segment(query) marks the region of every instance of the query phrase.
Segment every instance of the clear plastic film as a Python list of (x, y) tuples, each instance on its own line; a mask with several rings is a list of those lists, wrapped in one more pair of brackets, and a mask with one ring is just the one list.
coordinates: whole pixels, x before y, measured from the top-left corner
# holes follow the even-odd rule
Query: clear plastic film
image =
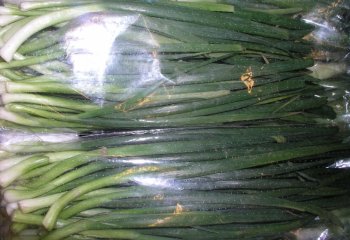
[[(70, 236), (77, 238), (81, 237), (117, 239), (132, 235), (154, 239), (161, 238), (178, 239), (251, 238), (262, 237), (268, 239), (305, 235), (309, 227), (319, 229), (323, 227), (332, 229), (329, 234), (334, 234), (333, 230), (338, 228), (336, 237), (344, 233), (339, 219), (334, 210), (348, 207), (349, 200), (347, 180), (348, 176), (347, 169), (330, 167), (349, 148), (337, 137), (337, 130), (333, 127), (309, 126), (263, 126), (251, 128), (226, 127), (160, 129), (81, 135), (79, 139), (65, 140), (53, 143), (49, 140), (33, 141), (31, 145), (26, 142), (14, 141), (1, 146), (1, 150), (8, 152), (8, 156), (0, 161), (0, 184), (4, 188), (2, 206), (11, 220), (11, 231), (16, 236), (40, 236), (44, 239), (65, 239)], [(329, 138), (335, 139), (330, 145)]]
[(315, 47), (319, 50), (314, 52), (315, 59), (326, 61), (338, 61), (348, 59), (349, 47), (350, 44), (349, 39), (349, 16), (348, 12), (350, 7), (348, 1), (334, 1), (330, 4), (326, 5), (318, 4), (303, 16), (303, 19), (307, 22), (314, 25), (316, 28), (314, 32), (306, 37), (315, 43)]
[(345, 131), (349, 131), (349, 93), (350, 89), (349, 74), (349, 57), (350, 37), (349, 22), (350, 17), (349, 12), (350, 6), (347, 1), (335, 1), (327, 5), (321, 4), (317, 4), (309, 11), (303, 15), (303, 19), (315, 26), (315, 30), (309, 35), (306, 38), (314, 43), (314, 50), (312, 53), (313, 58), (318, 62), (310, 69), (313, 71), (312, 76), (322, 80), (320, 84), (327, 89), (326, 97), (327, 95), (330, 104), (337, 113), (336, 123)]
[[(305, 57), (311, 52), (311, 45), (302, 40), (303, 36), (312, 31), (312, 27), (300, 20), (282, 16), (271, 18), (269, 14), (236, 8), (233, 15), (234, 6), (227, 4), (208, 4), (209, 10), (197, 9), (196, 4), (184, 4), (170, 1), (166, 3), (147, 3), (140, 1), (111, 3), (107, 2), (96, 4), (67, 4), (66, 8), (60, 9), (59, 3), (52, 3), (53, 7), (41, 9), (33, 3), (27, 2), (20, 5), (23, 11), (43, 11), (38, 18), (23, 16), (24, 25), (9, 24), (9, 29), (3, 33), (3, 44), (0, 55), (7, 62), (2, 62), (1, 102), (3, 106), (0, 110), (4, 128), (30, 127), (34, 131), (45, 129), (61, 131), (71, 129), (79, 131), (113, 129), (218, 125), (235, 122), (242, 124), (257, 120), (264, 121), (289, 120), (303, 121), (303, 114), (324, 104), (324, 100), (302, 92), (313, 85), (314, 79), (306, 74), (306, 68), (313, 65), (313, 61)], [(265, 106), (252, 114), (247, 114), (258, 105)], [(215, 6), (225, 6), (226, 11), (216, 11)]]
[[(129, 1), (5, 1), (0, 11), (0, 169), (1, 210), (8, 234), (0, 233), (4, 239), (88, 239), (253, 239), (328, 239), (346, 237), (349, 212), (349, 138), (339, 120), (348, 114), (347, 89), (347, 76), (338, 77), (347, 68), (346, 15), (339, 21), (340, 29), (332, 40), (319, 31), (326, 22), (320, 22), (315, 9), (332, 7), (347, 8), (346, 2), (320, 1), (172, 1), (168, 0), (150, 1), (135, 0)], [(317, 69), (325, 70), (324, 62), (337, 66), (337, 81), (326, 82)], [(317, 58), (319, 52), (325, 53), (326, 58)], [(315, 36), (323, 36), (322, 41), (315, 40)]]

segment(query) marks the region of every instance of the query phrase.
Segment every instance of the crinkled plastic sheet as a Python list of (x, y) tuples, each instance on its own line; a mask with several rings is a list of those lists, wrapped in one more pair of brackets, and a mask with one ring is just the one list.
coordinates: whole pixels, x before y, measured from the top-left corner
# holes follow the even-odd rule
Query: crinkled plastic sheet
[(350, 82), (349, 71), (350, 67), (349, 63), (350, 33), (350, 16), (349, 12), (350, 6), (347, 1), (334, 1), (333, 4), (326, 6), (321, 6), (317, 5), (309, 12), (303, 16), (304, 20), (314, 25), (316, 28), (308, 37), (315, 45), (315, 50), (312, 55), (317, 62), (311, 69), (313, 71), (312, 75), (317, 78), (322, 80), (320, 84), (327, 89), (327, 96), (330, 103), (337, 113), (338, 117), (337, 122), (342, 128), (349, 129), (349, 102)]
[[(330, 104), (337, 114), (335, 122), (343, 131), (345, 141), (349, 141), (350, 111), (349, 105), (350, 101), (349, 95), (350, 91), (349, 63), (350, 35), (350, 14), (349, 16), (350, 4), (346, 1), (334, 1), (332, 5), (324, 6), (316, 5), (312, 10), (303, 15), (303, 19), (307, 22), (314, 25), (316, 29), (306, 38), (313, 41), (315, 45), (315, 49), (312, 54), (313, 58), (317, 61), (311, 69), (313, 72), (311, 75), (321, 80), (320, 84), (327, 89), (326, 95)], [(339, 236), (334, 236), (327, 228), (313, 228), (306, 229), (298, 233), (300, 239), (343, 239)], [(340, 210), (336, 212), (343, 217), (344, 231), (344, 239), (347, 239), (350, 234), (349, 229), (349, 225), (348, 214), (346, 210)], [(334, 168), (350, 168), (350, 158), (345, 158), (339, 160), (329, 167)]]

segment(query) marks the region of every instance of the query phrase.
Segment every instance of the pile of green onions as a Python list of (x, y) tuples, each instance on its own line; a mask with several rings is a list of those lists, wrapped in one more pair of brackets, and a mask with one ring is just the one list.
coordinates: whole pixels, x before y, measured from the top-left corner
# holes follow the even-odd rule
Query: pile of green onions
[[(254, 121), (276, 121), (317, 122), (319, 117), (325, 115), (325, 99), (317, 97), (320, 88), (313, 84), (314, 79), (306, 75), (306, 68), (313, 65), (313, 60), (305, 58), (311, 51), (311, 45), (301, 38), (314, 29), (301, 20), (250, 10), (227, 4), (217, 3), (195, 3), (164, 1), (149, 3), (141, 1), (83, 1), (73, 2), (64, 0), (52, 2), (22, 2), (18, 6), (7, 4), (1, 10), (8, 19), (0, 34), (2, 40), (0, 54), (6, 61), (0, 63), (0, 74), (4, 80), (0, 83), (1, 99), (1, 117), (3, 126), (18, 128), (22, 126), (33, 129), (72, 129), (80, 131), (103, 129), (138, 129), (143, 128), (218, 125), (238, 122), (242, 124)], [(227, 11), (217, 8), (225, 6)]]
[(269, 239), (297, 228), (318, 223), (341, 227), (339, 220), (331, 214), (331, 210), (349, 206), (349, 171), (330, 167), (334, 161), (348, 151), (350, 145), (341, 143), (337, 136), (337, 128), (316, 126), (268, 126), (247, 128), (227, 127), (172, 129), (161, 129), (88, 135), (58, 143), (31, 140), (7, 143), (2, 146), (3, 156), (0, 162), (0, 183), (3, 188), (3, 203), (12, 221), (12, 230), (21, 239), (27, 239), (28, 234), (35, 239), (176, 239), (221, 239), (265, 237)]
[(1, 206), (10, 220), (13, 239), (33, 240), (78, 239), (132, 239), (139, 240), (202, 239), (281, 239), (300, 227), (325, 225), (338, 232), (343, 224), (333, 213), (349, 207), (349, 171), (333, 165), (338, 159), (349, 155), (349, 144), (344, 142), (337, 127), (330, 125), (336, 114), (328, 104), (326, 91), (310, 74), (312, 45), (302, 38), (314, 29), (301, 20), (289, 16), (322, 1), (241, 1), (103, 0), (15, 1), (8, 0), (0, 9), (0, 104), (0, 189)]

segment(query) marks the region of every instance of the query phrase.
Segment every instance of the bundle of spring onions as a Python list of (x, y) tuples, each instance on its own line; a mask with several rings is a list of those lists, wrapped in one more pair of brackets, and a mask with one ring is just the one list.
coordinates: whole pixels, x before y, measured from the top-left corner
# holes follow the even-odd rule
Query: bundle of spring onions
[(318, 122), (320, 117), (331, 116), (325, 106), (325, 99), (316, 97), (320, 89), (313, 83), (314, 79), (306, 75), (306, 68), (313, 65), (313, 60), (304, 57), (310, 53), (312, 45), (301, 39), (314, 28), (298, 19), (261, 12), (234, 5), (219, 3), (202, 3), (167, 1), (157, 1), (150, 3), (146, 1), (63, 1), (50, 2), (38, 1), (22, 1), (18, 6), (7, 3), (1, 9), (3, 20), (0, 36), (1, 40), (0, 56), (5, 60), (0, 63), (0, 74), (3, 78), (0, 84), (1, 100), (0, 116), (3, 126), (19, 128), (73, 129), (79, 131), (106, 129), (138, 129), (142, 128), (220, 125), (227, 123), (249, 124), (253, 121), (280, 122)]
[(132, 239), (136, 240), (207, 239), (284, 239), (296, 229), (323, 225), (337, 233), (342, 233), (342, 224), (335, 214), (342, 208), (349, 209), (349, 170), (336, 167), (335, 161), (349, 155), (349, 144), (343, 141), (338, 128), (330, 125), (335, 113), (328, 104), (326, 92), (316, 79), (309, 75), (313, 60), (309, 58), (313, 45), (302, 38), (313, 31), (313, 27), (291, 15), (312, 7), (317, 3), (326, 5), (333, 1), (304, 1), (257, 0), (251, 1), (141, 0), (17, 1), (5, 0), (0, 10), (0, 110), (0, 125), (3, 130), (0, 140), (0, 173), (1, 207), (11, 222), (12, 239), (30, 240), (81, 239)]
[[(297, 228), (323, 223), (338, 229), (341, 225), (331, 211), (341, 207), (349, 207), (349, 171), (330, 167), (332, 163), (350, 149), (348, 144), (341, 144), (337, 136), (337, 128), (320, 126), (289, 126), (224, 127), (161, 129), (119, 132), (104, 134), (86, 135), (59, 143), (45, 142), (36, 138), (19, 141), (10, 141), (2, 145), (2, 159), (0, 163), (0, 183), (3, 188), (3, 203), (12, 222), (12, 231), (17, 234), (18, 239), (234, 239), (254, 239), (258, 237), (273, 239)], [(50, 138), (59, 136), (54, 134)]]

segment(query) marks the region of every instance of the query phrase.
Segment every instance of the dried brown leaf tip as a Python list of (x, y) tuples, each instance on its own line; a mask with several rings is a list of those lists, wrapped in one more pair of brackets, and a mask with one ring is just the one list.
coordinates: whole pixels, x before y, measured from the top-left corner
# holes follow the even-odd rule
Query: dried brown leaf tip
[(244, 74), (242, 74), (240, 78), (243, 83), (245, 84), (248, 90), (248, 93), (251, 93), (255, 83), (253, 79), (253, 73), (251, 67), (249, 67)]

